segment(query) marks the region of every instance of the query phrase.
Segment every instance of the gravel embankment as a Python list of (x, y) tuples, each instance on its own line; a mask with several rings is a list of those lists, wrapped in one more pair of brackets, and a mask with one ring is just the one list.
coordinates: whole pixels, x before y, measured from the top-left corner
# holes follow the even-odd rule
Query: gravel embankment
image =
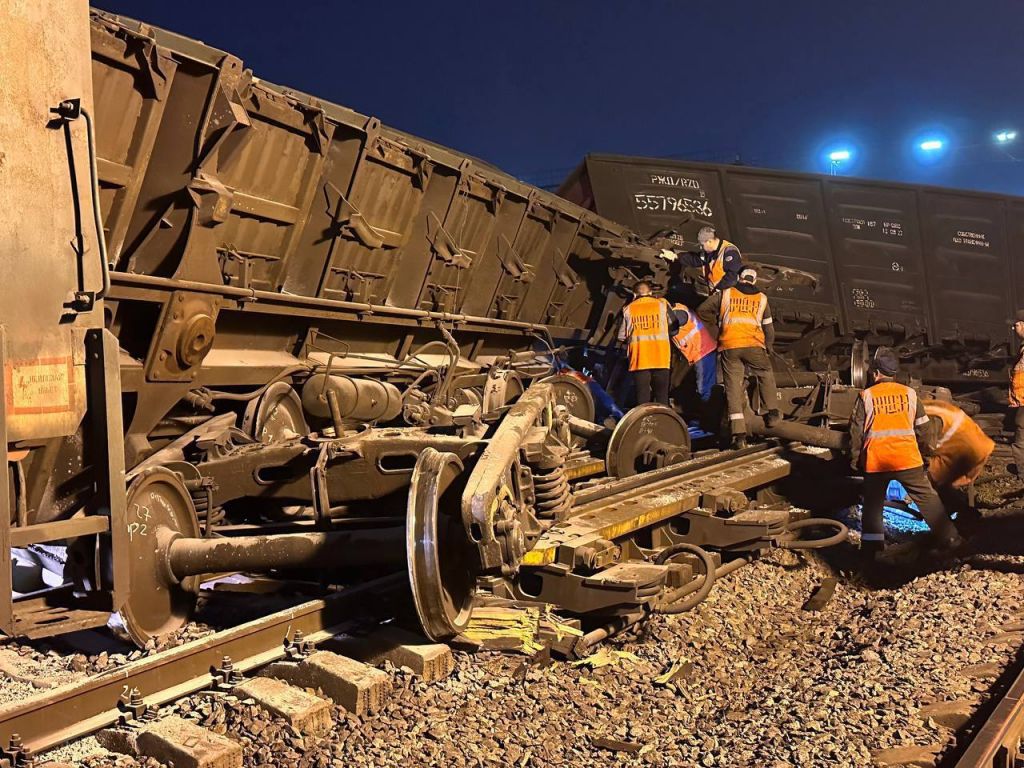
[[(606, 643), (613, 663), (595, 667), (558, 662), (541, 668), (517, 656), (457, 654), (457, 672), (442, 683), (422, 684), (396, 670), (396, 691), (386, 708), (372, 717), (356, 718), (337, 711), (337, 727), (327, 740), (308, 741), (247, 703), (227, 697), (197, 696), (189, 701), (190, 717), (243, 740), (247, 766), (483, 766), (631, 765), (770, 766), (870, 766), (876, 751), (917, 745), (941, 750), (951, 743), (953, 733), (918, 710), (934, 702), (983, 699), (990, 683), (963, 670), (989, 664), (994, 671), (1008, 666), (1024, 639), (1022, 632), (1001, 630), (1024, 620), (1024, 524), (1022, 484), (996, 470), (978, 488), (985, 516), (977, 531), (978, 554), (963, 562), (912, 575), (895, 588), (871, 589), (852, 571), (853, 553), (849, 547), (828, 553), (827, 560), (779, 551), (723, 579), (700, 608), (680, 617), (654, 617), (642, 635), (630, 634)], [(821, 612), (804, 612), (800, 607), (825, 576), (841, 576), (834, 598)], [(681, 661), (690, 663), (672, 684), (660, 685), (654, 679)], [(89, 761), (90, 768), (112, 763)]]

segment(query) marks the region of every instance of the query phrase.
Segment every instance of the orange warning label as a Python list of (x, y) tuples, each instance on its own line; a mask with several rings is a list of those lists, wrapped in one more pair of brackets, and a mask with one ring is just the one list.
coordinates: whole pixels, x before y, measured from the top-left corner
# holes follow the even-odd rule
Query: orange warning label
[(73, 363), (71, 357), (60, 357), (10, 363), (7, 368), (7, 405), (9, 415), (57, 413), (72, 411), (72, 391)]

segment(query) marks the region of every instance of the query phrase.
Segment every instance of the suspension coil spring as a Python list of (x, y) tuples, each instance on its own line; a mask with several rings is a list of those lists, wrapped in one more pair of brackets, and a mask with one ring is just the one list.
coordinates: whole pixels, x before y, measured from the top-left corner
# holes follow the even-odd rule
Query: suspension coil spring
[(535, 508), (539, 518), (561, 520), (566, 518), (572, 505), (573, 499), (565, 466), (560, 464), (552, 468), (532, 468), (531, 472), (533, 480), (535, 497)]

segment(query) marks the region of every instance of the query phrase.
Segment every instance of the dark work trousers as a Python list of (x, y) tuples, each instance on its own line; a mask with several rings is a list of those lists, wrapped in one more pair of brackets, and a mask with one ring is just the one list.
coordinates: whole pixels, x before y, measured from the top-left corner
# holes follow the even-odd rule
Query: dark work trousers
[(880, 551), (884, 546), (884, 532), (883, 511), (887, 488), (892, 480), (898, 481), (917, 505), (936, 539), (941, 543), (947, 543), (956, 538), (958, 534), (939, 497), (928, 478), (922, 466), (899, 471), (887, 472), (865, 473), (863, 487), (862, 528), (862, 549)]
[(746, 380), (745, 369), (749, 370), (756, 380), (761, 398), (766, 405), (766, 410), (778, 409), (778, 398), (774, 374), (767, 351), (760, 347), (744, 347), (719, 351), (718, 355), (721, 362), (723, 380), (726, 396), (728, 417), (732, 436), (746, 434), (744, 412)]
[(633, 372), (635, 384), (637, 405), (653, 402), (668, 405), (669, 399), (670, 369), (652, 369), (638, 370)]
[(1013, 442), (1011, 448), (1012, 457), (1017, 468), (1018, 476), (1024, 476), (1024, 407), (1017, 407), (1014, 416), (1014, 423), (1015, 429)]

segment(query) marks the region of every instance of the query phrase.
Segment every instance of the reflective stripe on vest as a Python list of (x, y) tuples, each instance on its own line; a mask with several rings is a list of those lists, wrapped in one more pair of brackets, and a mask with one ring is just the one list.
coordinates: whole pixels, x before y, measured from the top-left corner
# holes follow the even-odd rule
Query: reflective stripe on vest
[(635, 300), (623, 309), (624, 321), (629, 345), (629, 371), (670, 368), (671, 347), (668, 326), (668, 305), (665, 300), (645, 295)]
[(718, 339), (718, 347), (723, 350), (756, 347), (765, 348), (765, 338), (762, 325), (768, 302), (767, 296), (762, 293), (746, 294), (735, 288), (727, 288), (722, 294), (720, 313), (720, 331)]
[[(956, 433), (964, 424), (967, 418), (966, 414), (961, 410), (957, 409), (955, 413), (953, 413), (945, 430), (936, 443), (935, 448), (938, 449), (947, 444)], [(945, 426), (945, 420), (941, 418)]]
[(718, 285), (725, 275), (724, 261), (723, 256), (725, 252), (728, 248), (735, 248), (739, 252), (738, 248), (733, 244), (727, 240), (721, 239), (715, 257), (703, 267), (704, 276), (712, 288)]
[(927, 417), (917, 418), (917, 394), (913, 389), (894, 382), (881, 382), (861, 392), (860, 396), (865, 410), (865, 419), (863, 439), (863, 459), (865, 471), (870, 473), (899, 471), (922, 466), (923, 461), (917, 442), (914, 425)]
[(1011, 407), (1020, 407), (1024, 406), (1024, 346), (1022, 346), (1019, 352), (1011, 373), (1009, 392), (1009, 403)]

